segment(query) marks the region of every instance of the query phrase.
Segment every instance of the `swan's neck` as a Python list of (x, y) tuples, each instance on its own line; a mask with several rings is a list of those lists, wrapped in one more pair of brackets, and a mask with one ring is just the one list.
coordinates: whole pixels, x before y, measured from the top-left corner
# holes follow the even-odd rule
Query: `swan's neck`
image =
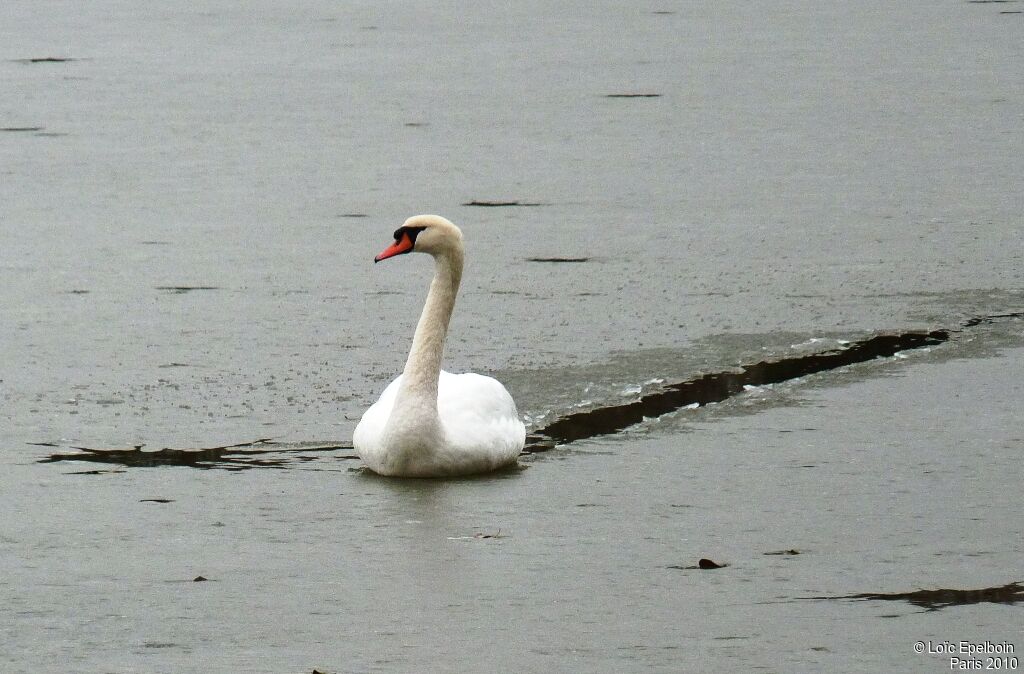
[(463, 251), (460, 247), (435, 255), (435, 272), (424, 307), (417, 326), (408, 358), (403, 373), (403, 381), (396, 400), (396, 407), (405, 408), (415, 405), (421, 409), (431, 409), (436, 414), (438, 383), (445, 340), (461, 279), (463, 267)]

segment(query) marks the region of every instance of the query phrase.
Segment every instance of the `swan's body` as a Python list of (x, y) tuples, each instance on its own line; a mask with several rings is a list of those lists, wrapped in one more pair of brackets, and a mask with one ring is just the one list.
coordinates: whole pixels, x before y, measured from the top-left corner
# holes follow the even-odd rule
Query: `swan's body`
[(443, 348), (462, 273), (463, 251), (461, 230), (440, 216), (417, 216), (408, 220), (395, 234), (395, 243), (377, 257), (375, 261), (410, 252), (427, 252), (435, 258), (435, 273), (403, 373), (386, 388), (379, 400), (366, 411), (354, 432), (353, 444), (360, 457), (371, 470), (382, 475), (409, 477), (433, 477), (463, 475), (487, 472), (514, 463), (525, 445), (525, 428), (510, 394), (496, 379), (476, 374), (453, 374), (440, 370)]

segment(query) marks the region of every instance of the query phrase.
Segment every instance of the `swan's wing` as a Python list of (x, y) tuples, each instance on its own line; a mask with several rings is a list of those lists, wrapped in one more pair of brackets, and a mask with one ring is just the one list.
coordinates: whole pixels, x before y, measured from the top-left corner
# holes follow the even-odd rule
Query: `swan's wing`
[(438, 396), (439, 415), (444, 418), (454, 415), (487, 419), (504, 418), (519, 419), (518, 411), (511, 396), (502, 384), (493, 378), (475, 373), (453, 374), (443, 371), (439, 377)]
[(438, 411), (450, 440), (459, 445), (478, 448), (487, 447), (496, 455), (518, 455), (525, 443), (525, 427), (520, 418), (512, 397), (501, 383), (490, 377), (473, 373), (453, 374), (442, 371), (439, 379), (438, 398)]

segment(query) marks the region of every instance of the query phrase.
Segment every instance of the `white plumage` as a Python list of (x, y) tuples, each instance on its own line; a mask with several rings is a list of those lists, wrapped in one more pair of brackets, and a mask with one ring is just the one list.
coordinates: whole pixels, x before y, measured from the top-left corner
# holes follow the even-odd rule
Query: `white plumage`
[[(432, 426), (407, 417), (408, 424), (397, 424), (388, 435), (387, 427), (402, 380), (401, 375), (389, 384), (380, 397), (364, 414), (354, 434), (353, 441), (361, 458), (371, 470), (380, 474), (417, 477), (460, 475), (488, 472), (514, 462), (522, 450), (525, 442), (525, 428), (510, 394), (496, 379), (474, 373), (454, 374), (441, 370), (439, 379), (437, 409), (441, 433), (437, 434)], [(403, 434), (401, 426), (409, 426)]]
[(488, 472), (514, 463), (525, 445), (525, 428), (511, 396), (501, 383), (490, 377), (472, 373), (453, 374), (440, 370), (443, 346), (461, 278), (463, 255), (461, 230), (440, 216), (417, 216), (407, 220), (395, 234), (396, 242), (377, 257), (377, 261), (408, 252), (427, 252), (435, 257), (435, 273), (403, 373), (388, 385), (380, 397), (364, 414), (353, 435), (353, 446), (368, 468), (382, 475), (409, 477), (443, 477)]

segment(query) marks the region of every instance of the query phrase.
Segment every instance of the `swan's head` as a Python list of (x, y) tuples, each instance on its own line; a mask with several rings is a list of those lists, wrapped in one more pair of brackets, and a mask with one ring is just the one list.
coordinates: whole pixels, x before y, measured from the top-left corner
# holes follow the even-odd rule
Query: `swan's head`
[(462, 248), (462, 231), (447, 219), (434, 215), (418, 215), (408, 219), (394, 233), (395, 242), (374, 258), (375, 263), (397, 255), (413, 252), (420, 252), (434, 255), (445, 254)]

